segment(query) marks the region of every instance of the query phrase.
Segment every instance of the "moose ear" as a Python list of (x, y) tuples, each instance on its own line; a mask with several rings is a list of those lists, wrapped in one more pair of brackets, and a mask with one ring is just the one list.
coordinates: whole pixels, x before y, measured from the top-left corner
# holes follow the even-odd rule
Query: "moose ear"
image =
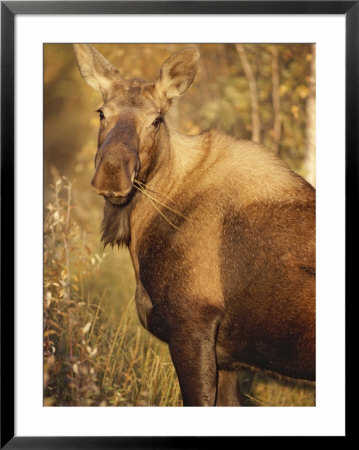
[(198, 50), (194, 48), (187, 48), (173, 54), (163, 64), (157, 79), (156, 82), (156, 89), (161, 98), (168, 101), (166, 102), (170, 104), (172, 99), (185, 93), (192, 83), (195, 77), (198, 67), (198, 63), (200, 55)]
[(91, 87), (100, 92), (101, 92), (104, 97), (116, 80), (122, 80), (118, 70), (110, 64), (108, 60), (99, 52), (95, 48), (88, 44), (74, 44), (74, 50), (79, 70), (82, 76)]

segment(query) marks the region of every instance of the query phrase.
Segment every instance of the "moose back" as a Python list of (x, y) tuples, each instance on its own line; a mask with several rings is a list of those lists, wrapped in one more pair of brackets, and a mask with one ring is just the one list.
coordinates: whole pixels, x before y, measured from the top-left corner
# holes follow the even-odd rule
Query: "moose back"
[(240, 405), (237, 371), (241, 366), (273, 371), (286, 376), (310, 380), (315, 380), (315, 190), (303, 179), (294, 173), (275, 155), (259, 145), (232, 137), (211, 129), (194, 136), (187, 136), (170, 129), (166, 122), (166, 113), (174, 98), (183, 94), (192, 84), (198, 67), (199, 53), (195, 48), (186, 48), (170, 56), (163, 64), (154, 83), (136, 79), (126, 80), (93, 46), (75, 43), (74, 48), (79, 70), (87, 83), (102, 94), (104, 104), (98, 111), (101, 119), (92, 188), (106, 199), (102, 227), (102, 240), (105, 245), (127, 245), (131, 256), (137, 284), (135, 298), (139, 318), (145, 328), (168, 344), (179, 381), (184, 406)]

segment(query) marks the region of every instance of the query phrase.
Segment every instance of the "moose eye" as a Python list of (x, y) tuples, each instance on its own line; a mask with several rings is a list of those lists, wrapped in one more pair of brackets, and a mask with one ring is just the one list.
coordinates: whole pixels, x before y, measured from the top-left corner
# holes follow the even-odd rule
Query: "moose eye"
[(157, 128), (163, 121), (163, 117), (162, 116), (158, 116), (152, 123), (153, 126)]
[(100, 120), (106, 119), (105, 118), (105, 116), (102, 109), (98, 109), (96, 112), (99, 114)]

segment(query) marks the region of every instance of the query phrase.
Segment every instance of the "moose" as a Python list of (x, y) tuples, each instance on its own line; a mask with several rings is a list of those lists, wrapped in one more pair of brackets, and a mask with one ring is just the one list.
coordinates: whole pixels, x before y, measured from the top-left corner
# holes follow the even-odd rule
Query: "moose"
[(102, 227), (102, 241), (104, 245), (127, 245), (133, 264), (136, 282), (135, 302), (141, 324), (156, 337), (167, 343), (179, 382), (184, 406), (240, 406), (241, 398), (237, 372), (242, 368), (267, 371), (291, 378), (315, 381), (315, 189), (272, 152), (258, 144), (230, 136), (210, 128), (197, 135), (188, 136), (171, 129), (166, 121), (166, 112), (175, 98), (185, 93), (194, 81), (199, 62), (199, 51), (193, 47), (185, 48), (171, 55), (163, 64), (155, 81), (150, 82), (139, 79), (124, 79), (118, 70), (97, 50), (89, 44), (73, 44), (79, 71), (87, 83), (102, 94), (103, 106), (98, 109), (100, 123), (94, 175), (90, 186), (105, 199)]

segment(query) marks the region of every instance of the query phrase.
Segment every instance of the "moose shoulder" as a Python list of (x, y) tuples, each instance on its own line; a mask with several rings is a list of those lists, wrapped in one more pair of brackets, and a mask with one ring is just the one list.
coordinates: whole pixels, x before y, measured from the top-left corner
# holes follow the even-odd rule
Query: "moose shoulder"
[(165, 61), (155, 82), (123, 79), (118, 71), (91, 45), (77, 43), (74, 47), (80, 72), (86, 81), (103, 95), (103, 105), (99, 110), (101, 121), (92, 188), (105, 199), (102, 239), (104, 244), (128, 246), (136, 275), (136, 304), (139, 317), (144, 327), (168, 344), (179, 381), (184, 405), (239, 405), (239, 390), (236, 370), (243, 365), (273, 371), (286, 376), (311, 380), (315, 379), (315, 191), (307, 182), (287, 168), (281, 160), (264, 148), (251, 142), (236, 139), (213, 130), (207, 130), (196, 136), (186, 136), (169, 129), (164, 116), (174, 98), (184, 93), (192, 84), (197, 70), (199, 54), (196, 49), (188, 48), (174, 54)]

